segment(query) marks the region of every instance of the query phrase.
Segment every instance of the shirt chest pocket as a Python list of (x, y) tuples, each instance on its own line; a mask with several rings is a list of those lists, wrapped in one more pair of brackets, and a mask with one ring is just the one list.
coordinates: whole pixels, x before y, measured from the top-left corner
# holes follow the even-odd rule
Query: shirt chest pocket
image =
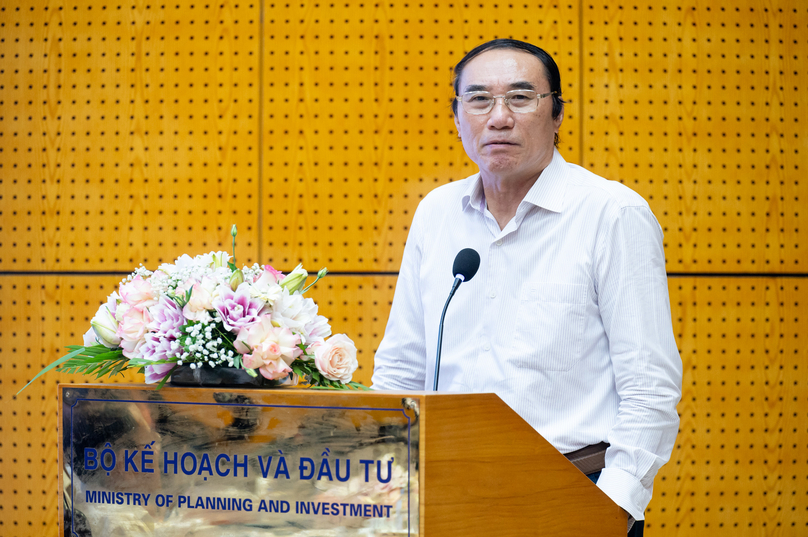
[(531, 370), (552, 371), (569, 371), (581, 357), (585, 324), (587, 293), (587, 286), (582, 284), (572, 284), (528, 282), (523, 285), (516, 321), (516, 328), (511, 358), (517, 367)]

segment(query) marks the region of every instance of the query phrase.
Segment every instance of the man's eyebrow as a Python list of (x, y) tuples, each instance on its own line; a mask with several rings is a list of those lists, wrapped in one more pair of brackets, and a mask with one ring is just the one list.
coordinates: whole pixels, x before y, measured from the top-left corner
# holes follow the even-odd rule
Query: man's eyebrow
[[(520, 81), (509, 84), (509, 89), (518, 89), (535, 90), (535, 86), (531, 83), (526, 81)], [(490, 91), (490, 88), (485, 85), (474, 84), (468, 86), (464, 90), (464, 92)]]
[(532, 83), (524, 81), (519, 81), (521, 82), (517, 82), (510, 84), (509, 88), (515, 89), (536, 90), (536, 88)]

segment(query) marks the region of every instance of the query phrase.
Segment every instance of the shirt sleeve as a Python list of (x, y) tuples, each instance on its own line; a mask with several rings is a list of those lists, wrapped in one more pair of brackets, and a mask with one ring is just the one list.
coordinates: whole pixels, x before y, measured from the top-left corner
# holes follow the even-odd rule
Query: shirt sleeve
[(420, 223), (423, 210), (419, 207), (415, 214), (405, 248), (394, 295), (394, 299), (383, 339), (375, 355), (372, 382), (372, 389), (393, 390), (399, 389), (410, 390), (424, 390), (426, 361), (424, 318), (420, 288), (420, 270), (423, 251), (423, 242), (422, 227)]
[(676, 406), (681, 397), (682, 364), (673, 335), (661, 228), (649, 208), (644, 206), (618, 208), (603, 226), (595, 267), (599, 309), (608, 339), (615, 384), (620, 400), (616, 421), (608, 435), (610, 446), (606, 454), (606, 464), (597, 484), (609, 497), (638, 520), (644, 519), (644, 511), (651, 499), (654, 478), (661, 466), (669, 460), (678, 430), (679, 421)]

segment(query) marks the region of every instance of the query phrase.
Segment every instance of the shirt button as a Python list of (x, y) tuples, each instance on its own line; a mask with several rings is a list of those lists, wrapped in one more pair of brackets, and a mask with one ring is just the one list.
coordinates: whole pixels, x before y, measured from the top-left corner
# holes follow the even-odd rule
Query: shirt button
[(494, 299), (496, 297), (496, 293), (493, 291), (491, 291), (490, 295), (489, 295), (491, 299)]
[(487, 343), (484, 347), (485, 352), (486, 351), (490, 351), (490, 347)]
[(502, 244), (502, 240), (498, 240), (496, 243), (496, 245), (501, 246)]

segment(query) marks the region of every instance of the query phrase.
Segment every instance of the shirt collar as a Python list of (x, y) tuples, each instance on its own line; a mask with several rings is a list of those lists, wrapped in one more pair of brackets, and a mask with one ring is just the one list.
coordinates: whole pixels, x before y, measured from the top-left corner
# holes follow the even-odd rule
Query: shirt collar
[(478, 211), (484, 214), (485, 208), (485, 196), (480, 174), (479, 172), (469, 178), (469, 184), (461, 199), (462, 209), (464, 210), (469, 207)]
[[(553, 157), (550, 164), (543, 170), (539, 178), (528, 192), (523, 201), (553, 212), (561, 212), (563, 208), (564, 193), (566, 188), (566, 180), (563, 171), (567, 163), (556, 149), (554, 149)], [(485, 197), (480, 172), (470, 178), (469, 184), (461, 199), (461, 203), (464, 210), (469, 207), (484, 213), (485, 209)]]

